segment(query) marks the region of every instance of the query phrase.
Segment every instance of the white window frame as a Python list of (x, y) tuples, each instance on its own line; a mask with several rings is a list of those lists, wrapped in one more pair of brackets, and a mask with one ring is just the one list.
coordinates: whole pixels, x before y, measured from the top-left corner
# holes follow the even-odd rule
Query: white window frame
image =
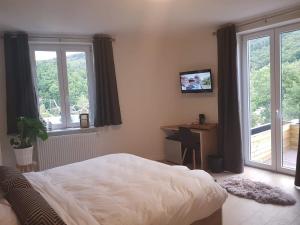
[[(242, 105), (243, 137), (243, 141), (244, 139), (243, 145), (245, 160), (245, 164), (247, 165), (270, 170), (275, 170), (276, 168), (273, 161), (276, 161), (276, 153), (273, 151), (271, 151), (271, 165), (264, 164), (253, 161), (250, 159), (251, 139), (250, 126), (251, 128), (250, 107), (250, 73), (248, 65), (249, 56), (248, 47), (248, 41), (264, 37), (270, 37), (270, 74), (271, 108), (271, 136), (275, 134), (274, 112), (273, 108), (275, 107), (274, 90), (274, 60), (273, 62), (274, 56), (274, 34), (272, 30), (265, 30), (242, 36), (242, 71), (243, 75), (242, 84)], [(273, 137), (271, 140), (271, 149), (275, 149), (275, 143)]]
[[(283, 157), (282, 150), (282, 129), (281, 94), (281, 75), (280, 36), (281, 33), (294, 31), (300, 29), (300, 23), (281, 26), (275, 26), (269, 29), (264, 29), (260, 31), (247, 33), (238, 35), (239, 39), (239, 45), (242, 51), (238, 52), (241, 65), (240, 76), (240, 80), (239, 84), (240, 86), (242, 121), (242, 127), (243, 147), (246, 165), (269, 170), (291, 175), (295, 175), (295, 170), (283, 167), (282, 164)], [(250, 160), (250, 126), (249, 111), (250, 107), (249, 102), (249, 81), (248, 58), (247, 42), (252, 39), (254, 39), (266, 36), (270, 36), (270, 61), (271, 83), (271, 114), (272, 112), (271, 121), (271, 129), (272, 161), (271, 165), (267, 165), (255, 162)]]
[(61, 111), (61, 124), (53, 124), (52, 127), (53, 130), (73, 128), (78, 128), (80, 125), (80, 123), (72, 123), (70, 111), (68, 79), (67, 71), (66, 52), (84, 52), (86, 57), (86, 63), (88, 86), (89, 110), (90, 120), (90, 124), (93, 125), (94, 112), (94, 93), (94, 87), (93, 89), (94, 81), (93, 59), (92, 54), (93, 50), (92, 47), (92, 43), (75, 44), (73, 43), (50, 43), (30, 42), (30, 56), (31, 60), (32, 72), (36, 89), (36, 93), (38, 94), (37, 83), (36, 63), (35, 56), (35, 51), (55, 51), (57, 56), (58, 81), (59, 87)]
[(296, 24), (287, 25), (275, 28), (274, 30), (275, 38), (274, 36), (275, 43), (277, 43), (275, 46), (275, 52), (279, 54), (275, 54), (275, 68), (275, 72), (276, 81), (275, 79), (276, 97), (275, 95), (276, 101), (276, 108), (277, 112), (275, 118), (276, 127), (277, 127), (274, 139), (275, 139), (277, 148), (276, 147), (277, 160), (276, 158), (277, 171), (283, 173), (293, 175), (295, 175), (296, 169), (295, 170), (290, 168), (285, 167), (282, 165), (283, 161), (283, 139), (282, 141), (283, 134), (282, 119), (283, 121), (282, 110), (282, 100), (281, 96), (282, 86), (282, 76), (281, 69), (282, 71), (281, 65), (282, 67), (281, 58), (281, 47), (282, 47), (280, 43), (281, 41), (280, 37), (281, 33), (285, 33), (292, 32), (298, 30), (300, 30), (300, 23), (294, 23)]

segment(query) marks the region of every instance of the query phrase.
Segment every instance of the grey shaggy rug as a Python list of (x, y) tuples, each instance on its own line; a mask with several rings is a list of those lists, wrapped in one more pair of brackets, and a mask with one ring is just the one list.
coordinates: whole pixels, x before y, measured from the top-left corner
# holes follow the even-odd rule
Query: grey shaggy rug
[(239, 177), (229, 177), (219, 184), (224, 188), (230, 193), (243, 198), (252, 199), (260, 203), (266, 204), (287, 205), (293, 205), (297, 202), (292, 196), (282, 191), (280, 188), (271, 186), (261, 182), (258, 182), (243, 178)]

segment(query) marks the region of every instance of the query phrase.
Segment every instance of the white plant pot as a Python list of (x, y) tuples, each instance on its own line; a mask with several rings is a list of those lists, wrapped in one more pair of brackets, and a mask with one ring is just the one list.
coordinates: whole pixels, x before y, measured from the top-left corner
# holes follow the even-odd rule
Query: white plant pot
[(15, 157), (16, 155), (16, 161), (18, 165), (23, 166), (32, 164), (33, 151), (33, 147), (34, 146), (22, 149), (14, 149)]

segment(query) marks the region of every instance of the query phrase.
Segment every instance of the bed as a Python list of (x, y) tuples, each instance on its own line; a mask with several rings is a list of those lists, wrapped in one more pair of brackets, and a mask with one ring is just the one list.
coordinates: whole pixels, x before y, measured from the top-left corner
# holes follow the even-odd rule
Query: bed
[[(27, 179), (57, 213), (67, 225), (73, 225), (197, 225), (222, 225), (222, 206), (227, 197), (227, 192), (217, 184), (209, 174), (201, 170), (191, 170), (183, 166), (172, 166), (138, 157), (130, 154), (112, 154), (40, 172), (33, 172), (24, 174)], [(14, 225), (18, 224), (16, 217), (6, 200), (0, 199), (0, 224), (9, 224)]]

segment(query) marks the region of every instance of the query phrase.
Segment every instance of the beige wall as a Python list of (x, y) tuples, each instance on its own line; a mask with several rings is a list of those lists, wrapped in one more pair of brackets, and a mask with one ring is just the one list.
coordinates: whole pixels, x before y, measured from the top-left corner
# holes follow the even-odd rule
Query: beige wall
[[(216, 76), (217, 62), (216, 38), (212, 35), (213, 29), (207, 29), (202, 31), (178, 35), (174, 34), (164, 35), (161, 34), (157, 35), (148, 33), (120, 34), (115, 34), (116, 42), (114, 42), (114, 51), (118, 86), (123, 122), (122, 126), (101, 128), (99, 130), (99, 143), (97, 147), (101, 154), (117, 152), (126, 152), (135, 154), (152, 159), (164, 159), (163, 147), (164, 133), (160, 130), (160, 126), (170, 124), (195, 121), (199, 113), (206, 113), (208, 122), (217, 122), (217, 95), (216, 90), (211, 94), (181, 94), (180, 90), (178, 73), (181, 71), (205, 68), (211, 68)], [(0, 132), (0, 139), (3, 144), (4, 151), (3, 158), (5, 164), (10, 164), (14, 162), (13, 154), (9, 149), (9, 145), (5, 136), (5, 84), (2, 63), (1, 65), (0, 82), (1, 87), (0, 120), (1, 131)], [(3, 42), (0, 46), (1, 52), (1, 64), (3, 58)], [(213, 82), (216, 89), (216, 77)]]

